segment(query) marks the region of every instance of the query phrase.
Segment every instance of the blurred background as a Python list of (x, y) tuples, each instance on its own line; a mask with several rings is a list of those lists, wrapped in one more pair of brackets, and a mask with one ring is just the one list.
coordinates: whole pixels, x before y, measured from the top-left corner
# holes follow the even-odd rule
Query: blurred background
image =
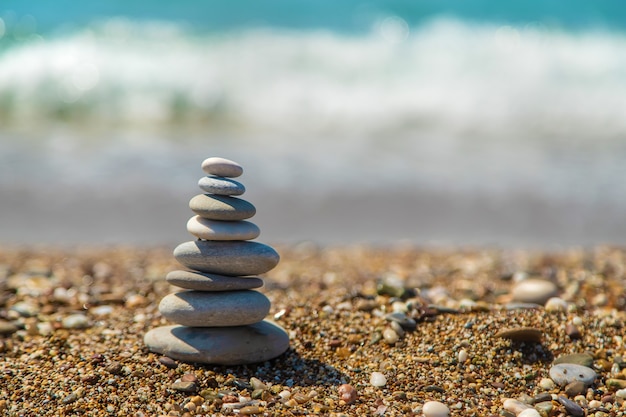
[(191, 238), (185, 230), (189, 198), (199, 193), (200, 163), (209, 155), (230, 158), (244, 165), (245, 198), (256, 205), (262, 242), (385, 243), (408, 241), (423, 245), (476, 245), (538, 247), (626, 243), (626, 8), (621, 0), (528, 0), (521, 2), (430, 0), (290, 0), (246, 1), (180, 0), (176, 2), (139, 1), (3, 0), (0, 6), (0, 244), (175, 244)]

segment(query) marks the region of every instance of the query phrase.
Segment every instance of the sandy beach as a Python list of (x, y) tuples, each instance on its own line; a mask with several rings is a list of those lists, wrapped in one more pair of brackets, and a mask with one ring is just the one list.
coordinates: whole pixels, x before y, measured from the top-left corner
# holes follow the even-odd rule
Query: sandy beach
[[(626, 301), (625, 250), (607, 247), (563, 250), (558, 252), (461, 248), (436, 249), (411, 246), (320, 246), (310, 243), (277, 246), (282, 262), (265, 276), (263, 291), (273, 303), (269, 317), (290, 332), (291, 348), (277, 359), (257, 365), (222, 367), (178, 363), (147, 351), (141, 339), (147, 330), (166, 323), (157, 310), (158, 301), (172, 290), (162, 277), (177, 266), (169, 247), (2, 247), (0, 256), (0, 414), (9, 416), (116, 415), (140, 416), (273, 415), (422, 415), (422, 405), (431, 400), (446, 404), (452, 416), (516, 416), (507, 399), (516, 399), (546, 415), (626, 416), (624, 389), (626, 385), (626, 348), (623, 341)], [(588, 388), (549, 384), (549, 371), (555, 359), (573, 353), (588, 354), (597, 377)], [(521, 277), (542, 278), (555, 283), (567, 307), (558, 310), (513, 302), (510, 290)], [(394, 327), (386, 316), (400, 305), (417, 324), (416, 329)], [(349, 383), (357, 398), (342, 397), (338, 387)], [(384, 385), (373, 387), (371, 377), (378, 371), (385, 377)], [(519, 342), (501, 335), (506, 329), (518, 332)], [(396, 329), (397, 340), (389, 336), (388, 328)]]

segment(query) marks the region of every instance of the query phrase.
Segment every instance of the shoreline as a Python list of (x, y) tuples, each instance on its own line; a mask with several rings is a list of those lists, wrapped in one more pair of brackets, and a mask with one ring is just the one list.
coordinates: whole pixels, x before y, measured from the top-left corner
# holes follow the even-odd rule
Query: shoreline
[[(172, 363), (146, 350), (141, 337), (150, 329), (166, 323), (157, 310), (158, 301), (171, 290), (162, 277), (177, 265), (168, 248), (139, 248), (128, 245), (108, 248), (43, 249), (0, 247), (0, 322), (13, 324), (17, 329), (0, 337), (0, 374), (4, 381), (0, 394), (0, 411), (6, 415), (219, 415), (250, 414), (259, 415), (421, 415), (426, 400), (445, 403), (453, 416), (515, 416), (505, 409), (504, 400), (514, 398), (529, 404), (548, 395), (553, 416), (566, 410), (560, 397), (571, 399), (591, 416), (626, 416), (626, 403), (610, 380), (626, 381), (626, 346), (623, 341), (623, 324), (626, 319), (626, 250), (606, 246), (553, 252), (495, 249), (348, 246), (334, 247), (304, 244), (275, 246), (283, 258), (278, 267), (266, 274), (263, 291), (273, 303), (269, 316), (290, 333), (291, 346), (287, 353), (274, 360), (257, 365), (222, 367)], [(568, 353), (590, 353), (597, 379), (579, 394), (566, 395), (564, 386), (545, 387), (553, 360)], [(541, 306), (514, 306), (510, 294), (518, 273), (553, 281), (569, 307), (563, 311), (548, 312)], [(391, 323), (384, 318), (398, 302), (413, 306), (408, 310), (418, 324), (393, 343), (383, 335)], [(523, 326), (540, 330), (541, 342), (516, 342), (496, 336), (503, 329)], [(348, 382), (359, 396), (352, 404), (346, 404), (337, 389)], [(176, 380), (195, 378), (194, 392), (180, 392)], [(370, 377), (376, 371), (387, 377), (384, 387), (371, 386)], [(572, 338), (566, 326), (577, 322), (581, 337)], [(382, 282), (405, 295), (382, 292), (378, 286)], [(253, 395), (252, 383), (265, 387)]]

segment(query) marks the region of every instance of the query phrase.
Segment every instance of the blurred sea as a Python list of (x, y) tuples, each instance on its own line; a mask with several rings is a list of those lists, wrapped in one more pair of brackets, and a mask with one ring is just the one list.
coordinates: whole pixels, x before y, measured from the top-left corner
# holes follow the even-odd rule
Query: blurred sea
[(136, 1), (4, 0), (0, 4), (0, 243), (90, 243), (169, 244), (187, 240), (188, 199), (199, 192), (200, 162), (208, 156), (224, 156), (244, 165), (245, 198), (257, 205), (256, 221), (266, 242), (311, 240), (323, 243), (408, 241), (431, 245), (552, 246), (626, 242), (626, 7), (622, 1), (528, 0), (523, 2), (379, 0), (224, 1), (184, 0), (173, 2)]

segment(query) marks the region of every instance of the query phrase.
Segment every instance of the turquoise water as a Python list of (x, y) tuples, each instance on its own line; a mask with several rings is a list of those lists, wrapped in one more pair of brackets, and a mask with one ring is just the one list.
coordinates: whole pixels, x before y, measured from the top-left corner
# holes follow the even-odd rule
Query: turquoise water
[[(14, 1), (0, 4), (0, 197), (0, 240), (33, 240), (37, 233), (24, 234), (23, 227), (40, 213), (66, 220), (69, 208), (87, 204), (75, 195), (94, 189), (106, 204), (132, 207), (137, 194), (163, 188), (162, 217), (169, 217), (184, 193), (193, 192), (202, 158), (217, 154), (241, 161), (252, 174), (251, 195), (275, 209), (273, 197), (297, 194), (305, 207), (290, 202), (293, 221), (306, 214), (309, 228), (287, 224), (283, 230), (300, 230), (295, 239), (404, 239), (470, 242), (626, 242), (620, 214), (626, 207), (625, 171), (626, 145), (626, 9), (620, 1), (535, 1), (513, 2), (463, 1), (304, 1), (224, 2), (211, 1), (139, 2)], [(337, 194), (363, 205), (370, 194), (395, 200), (404, 210), (389, 216), (370, 237), (366, 231), (378, 209), (349, 220), (355, 203), (335, 203)], [(128, 240), (129, 223), (142, 224), (131, 208), (118, 215), (120, 230), (107, 226), (111, 240)], [(89, 233), (67, 232), (62, 220), (59, 227), (38, 228), (52, 240), (71, 235), (70, 241), (91, 240)], [(279, 229), (280, 206), (263, 220)], [(437, 203), (426, 208), (420, 196)], [(91, 199), (84, 210), (98, 210)], [(150, 239), (166, 239), (166, 234), (155, 234)], [(455, 210), (438, 210), (438, 205), (451, 206)], [(293, 237), (286, 231), (277, 238)]]

